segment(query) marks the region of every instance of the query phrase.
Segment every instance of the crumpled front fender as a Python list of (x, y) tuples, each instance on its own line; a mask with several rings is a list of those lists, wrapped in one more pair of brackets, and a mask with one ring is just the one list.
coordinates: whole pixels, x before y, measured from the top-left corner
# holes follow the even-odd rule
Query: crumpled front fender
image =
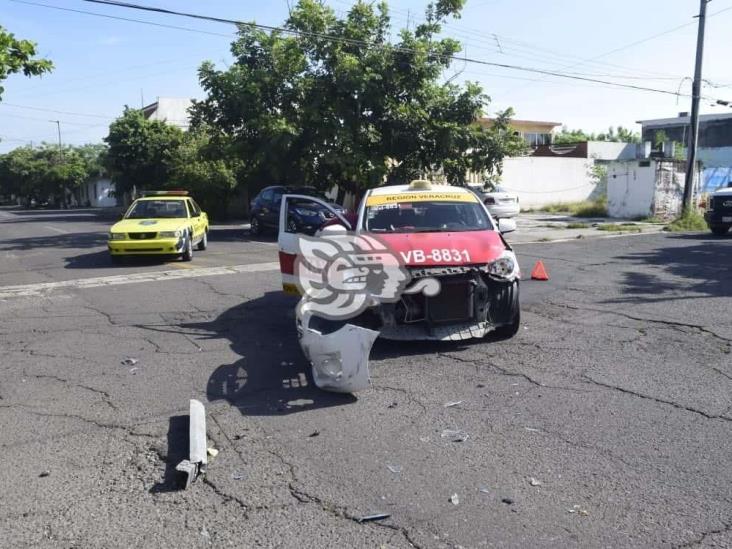
[(312, 375), (317, 387), (324, 390), (343, 393), (352, 393), (370, 388), (370, 379), (368, 361), (371, 348), (380, 332), (347, 323), (331, 333), (324, 334), (310, 326), (312, 316), (309, 312), (305, 312), (298, 316), (298, 328), (301, 348), (312, 365)]

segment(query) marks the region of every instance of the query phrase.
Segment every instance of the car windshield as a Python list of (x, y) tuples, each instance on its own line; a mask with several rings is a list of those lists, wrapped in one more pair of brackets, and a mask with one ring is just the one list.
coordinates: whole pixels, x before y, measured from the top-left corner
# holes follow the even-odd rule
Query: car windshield
[(367, 231), (380, 233), (407, 232), (454, 232), (492, 230), (492, 225), (482, 206), (477, 202), (431, 201), (413, 201), (367, 206), (365, 210), (364, 227)]
[(164, 218), (186, 218), (187, 216), (185, 204), (183, 200), (138, 200), (131, 208), (125, 217), (127, 219)]

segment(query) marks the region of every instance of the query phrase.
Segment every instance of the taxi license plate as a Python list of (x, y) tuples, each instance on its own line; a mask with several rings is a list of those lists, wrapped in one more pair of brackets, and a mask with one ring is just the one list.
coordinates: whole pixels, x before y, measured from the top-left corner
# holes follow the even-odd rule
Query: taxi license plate
[(732, 223), (732, 216), (723, 216), (722, 218), (722, 222), (725, 223)]

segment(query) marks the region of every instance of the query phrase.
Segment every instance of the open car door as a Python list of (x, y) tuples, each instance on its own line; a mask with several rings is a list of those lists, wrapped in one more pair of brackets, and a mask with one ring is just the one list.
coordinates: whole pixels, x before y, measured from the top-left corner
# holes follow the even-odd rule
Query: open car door
[(322, 200), (311, 196), (290, 194), (283, 195), (279, 213), (279, 229), (278, 236), (279, 258), (283, 290), (288, 294), (299, 295), (294, 273), (294, 266), (298, 248), (298, 234), (305, 234), (304, 230), (300, 232), (293, 220), (293, 213), (296, 207), (301, 211), (321, 212), (326, 211), (330, 212), (331, 217), (321, 216), (320, 225), (324, 224), (335, 217), (341, 221), (344, 227), (350, 230), (350, 225), (345, 218), (328, 204)]
[[(300, 345), (306, 357), (311, 363), (314, 382), (319, 388), (334, 392), (351, 393), (367, 389), (370, 385), (368, 362), (370, 350), (379, 332), (351, 324), (346, 320), (334, 323), (331, 330), (324, 330), (307, 306), (308, 297), (303, 295), (296, 310), (296, 321)], [(298, 252), (298, 239), (300, 235), (297, 222), (293, 222), (292, 213), (309, 218), (302, 232), (307, 234), (312, 232), (315, 216), (310, 214), (318, 212), (321, 219), (316, 231), (327, 222), (337, 223), (336, 218), (347, 229), (353, 229), (348, 221), (328, 204), (318, 198), (302, 195), (284, 195), (280, 211), (278, 245), (283, 288), (285, 292), (299, 294), (295, 273), (295, 264)]]

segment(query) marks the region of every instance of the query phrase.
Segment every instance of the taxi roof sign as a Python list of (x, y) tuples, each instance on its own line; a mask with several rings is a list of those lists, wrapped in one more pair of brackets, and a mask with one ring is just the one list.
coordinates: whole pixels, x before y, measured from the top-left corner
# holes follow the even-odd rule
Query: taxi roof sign
[(150, 190), (148, 191), (142, 191), (140, 195), (144, 197), (151, 196), (188, 196), (190, 191), (184, 190)]
[(427, 180), (423, 180), (417, 179), (419, 180), (414, 180), (410, 182), (409, 187), (410, 190), (428, 190), (432, 189), (432, 183)]

